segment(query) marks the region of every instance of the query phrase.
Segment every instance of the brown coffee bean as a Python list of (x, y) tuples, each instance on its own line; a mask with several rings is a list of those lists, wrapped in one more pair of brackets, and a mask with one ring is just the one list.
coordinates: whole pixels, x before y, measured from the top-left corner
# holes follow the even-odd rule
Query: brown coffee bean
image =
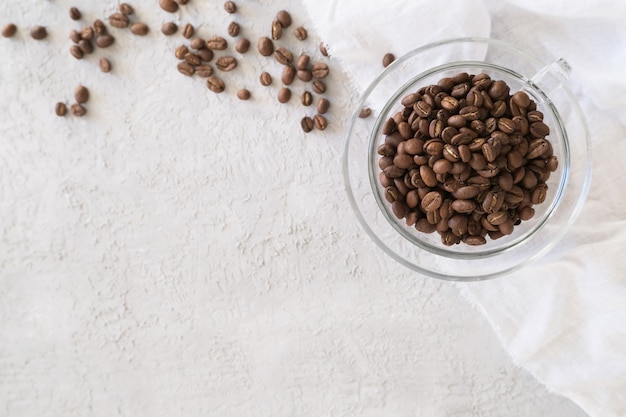
[(189, 46), (190, 47), (193, 49), (200, 49), (206, 46), (204, 45), (206, 44), (204, 40), (200, 38), (195, 38), (190, 41)]
[(204, 64), (203, 65), (199, 65), (195, 67), (195, 74), (202, 78), (207, 78), (212, 75), (213, 75), (213, 69), (210, 65)]
[(312, 118), (308, 116), (305, 116), (305, 117), (301, 119), (301, 127), (304, 132), (307, 133), (312, 131), (314, 127), (314, 122)]
[(195, 67), (201, 64), (201, 58), (196, 54), (192, 52), (187, 52), (184, 57), (184, 58), (187, 62)]
[(114, 27), (119, 28), (125, 28), (129, 26), (129, 18), (124, 14), (120, 12), (116, 12), (109, 16), (109, 24)]
[(458, 129), (465, 126), (467, 122), (465, 118), (463, 116), (459, 115), (453, 115), (448, 118), (447, 122), (448, 126), (450, 126)]
[(239, 35), (240, 31), (240, 25), (236, 22), (231, 22), (228, 27), (227, 31), (228, 31), (229, 36), (233, 37), (237, 37)]
[(89, 91), (85, 86), (81, 85), (75, 89), (74, 94), (74, 95), (76, 102), (81, 104), (87, 102), (89, 98)]
[(45, 27), (43, 26), (36, 26), (30, 29), (30, 35), (33, 39), (37, 40), (41, 40), (46, 38), (47, 36), (47, 31)]
[(464, 200), (470, 200), (474, 198), (480, 194), (481, 190), (477, 185), (465, 185), (460, 187), (455, 191), (451, 194), (457, 199)]
[(179, 62), (177, 66), (178, 71), (182, 74), (188, 76), (192, 76), (195, 72), (195, 67), (191, 64), (188, 62)]
[(327, 64), (323, 63), (315, 63), (312, 68), (312, 74), (314, 78), (318, 79), (322, 79), (328, 76), (329, 72), (329, 68)]
[(526, 159), (532, 159), (540, 157), (548, 148), (548, 142), (542, 138), (534, 139), (529, 143), (528, 151), (526, 155)]
[(425, 185), (429, 187), (433, 187), (437, 185), (438, 181), (437, 176), (433, 169), (427, 165), (420, 165), (419, 170), (419, 174), (421, 179)]
[(305, 82), (311, 81), (313, 77), (312, 72), (309, 70), (297, 70), (296, 74), (298, 79), (299, 79)]
[(491, 99), (496, 100), (503, 100), (508, 95), (509, 89), (508, 85), (502, 80), (497, 80), (492, 83), (488, 90), (488, 94)]
[(237, 97), (241, 100), (249, 100), (251, 96), (251, 95), (250, 91), (244, 88), (237, 91)]
[(237, 9), (237, 6), (235, 2), (231, 1), (226, 1), (224, 4), (224, 9), (227, 13), (231, 14), (236, 13)]
[(2, 32), (2, 36), (6, 38), (10, 38), (14, 36), (17, 32), (17, 27), (16, 25), (12, 23), (8, 23), (3, 27)]
[(111, 35), (105, 34), (101, 34), (103, 35), (99, 35), (96, 39), (96, 45), (101, 48), (106, 48), (110, 46), (114, 43), (115, 38)]
[[(81, 33), (76, 30), (71, 30), (70, 32), (69, 39), (76, 44), (78, 44), (82, 39), (81, 35), (79, 34)], [(90, 27), (89, 29), (91, 29)]]
[(325, 42), (320, 42), (319, 47), (320, 52), (322, 55), (323, 56), (328, 57), (329, 55), (327, 48), (327, 46), (323, 43)]
[(257, 47), (257, 48), (259, 52), (262, 56), (269, 56), (273, 54), (274, 50), (274, 46), (272, 40), (267, 37), (261, 37), (258, 42)]
[(246, 53), (249, 49), (250, 45), (250, 41), (246, 38), (243, 38), (238, 40), (235, 46), (235, 50), (241, 54)]
[(159, 0), (159, 4), (162, 9), (167, 12), (172, 13), (176, 12), (178, 10), (179, 6), (174, 0)]
[(540, 121), (536, 121), (538, 122), (533, 122), (530, 126), (530, 135), (536, 138), (542, 138), (548, 135), (550, 131), (549, 127), (544, 123)]
[(225, 89), (225, 85), (223, 81), (217, 77), (215, 76), (209, 76), (206, 82), (207, 88), (211, 91), (215, 93), (220, 93), (224, 91)]
[(105, 25), (103, 21), (99, 19), (97, 19), (93, 22), (92, 26), (94, 34), (95, 37), (96, 33), (98, 35), (106, 34), (107, 30)]
[(140, 36), (146, 36), (149, 31), (149, 27), (144, 23), (140, 22), (136, 22), (131, 25), (130, 29), (133, 34)]
[(260, 81), (263, 86), (268, 86), (272, 84), (272, 75), (267, 72), (262, 72), (260, 76)]
[(325, 130), (327, 126), (327, 119), (322, 115), (319, 114), (315, 115), (313, 119), (314, 121), (314, 127), (318, 130)]
[(227, 49), (228, 44), (225, 38), (215, 35), (216, 36), (212, 36), (206, 41), (206, 45), (209, 49), (214, 50), (219, 50), (219, 51)]
[(518, 211), (519, 216), (520, 220), (525, 221), (527, 221), (534, 217), (535, 211), (535, 209), (529, 206), (526, 206)]
[(281, 79), (284, 85), (290, 85), (294, 82), (296, 72), (295, 68), (291, 65), (287, 65), (283, 67), (283, 70), (281, 78)]
[(274, 54), (274, 58), (280, 63), (284, 65), (286, 65), (290, 64), (293, 60), (293, 54), (287, 49), (283, 47), (280, 47), (275, 50)]
[(386, 53), (383, 57), (382, 61), (383, 67), (387, 67), (388, 66), (393, 62), (395, 61), (395, 56), (391, 53)]
[(81, 39), (78, 44), (79, 48), (83, 51), (84, 54), (89, 54), (93, 53), (94, 49), (92, 44), (91, 41)]
[(104, 58), (100, 58), (99, 63), (100, 70), (104, 73), (106, 73), (110, 72), (112, 67), (110, 61), (106, 58), (102, 57)]
[(126, 3), (121, 3), (118, 7), (119, 11), (125, 15), (133, 15), (134, 13), (134, 9), (130, 4)]
[(367, 107), (363, 107), (359, 113), (359, 118), (367, 118), (371, 116), (372, 112), (371, 108)]
[(518, 91), (514, 93), (512, 97), (512, 101), (519, 106), (523, 108), (527, 108), (530, 104), (530, 99), (527, 93), (526, 93), (522, 91)]
[(56, 115), (61, 117), (66, 115), (67, 111), (67, 106), (62, 102), (58, 102), (55, 106), (55, 111)]
[(476, 203), (472, 200), (459, 199), (452, 201), (451, 206), (454, 211), (458, 213), (468, 214), (473, 212), (476, 207)]
[(468, 219), (467, 215), (463, 214), (455, 214), (448, 219), (448, 225), (453, 234), (459, 237), (464, 236), (467, 232), (469, 219)]
[(540, 122), (542, 122), (544, 117), (543, 113), (535, 110), (536, 111), (529, 111), (526, 116), (529, 123)]
[(75, 103), (71, 105), (71, 110), (73, 115), (78, 117), (82, 117), (83, 116), (87, 113), (87, 109), (81, 104), (77, 103)]
[(277, 96), (280, 103), (286, 103), (290, 100), (292, 93), (291, 95), (291, 91), (289, 88), (283, 87), (278, 92)]
[(314, 80), (312, 84), (313, 91), (317, 94), (322, 94), (326, 92), (326, 86), (324, 82), (320, 80)]
[(279, 40), (282, 38), (283, 28), (281, 24), (278, 20), (274, 19), (271, 25), (271, 29), (270, 34), (272, 39), (275, 40)]
[(216, 60), (215, 65), (219, 70), (224, 71), (226, 72), (231, 71), (237, 67), (237, 59), (231, 56), (223, 56), (221, 57), (220, 57)]
[(393, 214), (394, 214), (396, 218), (400, 219), (404, 218), (407, 212), (407, 207), (404, 202), (398, 201), (394, 201), (391, 205)]
[(310, 56), (306, 54), (301, 54), (298, 58), (296, 62), (296, 69), (299, 70), (307, 70), (308, 67), (310, 62)]
[(325, 114), (328, 110), (330, 106), (330, 101), (325, 98), (321, 98), (318, 100), (317, 107), (317, 112), (320, 114)]
[(79, 36), (78, 40), (74, 39), (71, 39), (76, 43), (82, 39), (87, 40), (91, 40), (94, 38), (95, 32), (93, 28), (88, 26), (83, 28), (82, 28), (80, 32), (79, 31)]
[(175, 53), (176, 58), (180, 59), (182, 60), (189, 51), (188, 47), (185, 45), (180, 45), (180, 46), (176, 48)]
[(557, 170), (558, 166), (558, 160), (556, 156), (550, 156), (552, 157), (548, 158), (546, 165), (546, 167), (550, 172), (554, 172)]
[(282, 10), (276, 13), (276, 20), (279, 21), (283, 28), (287, 28), (288, 27), (292, 24), (292, 19), (290, 14), (286, 10)]
[(79, 9), (75, 7), (71, 7), (69, 11), (69, 15), (72, 20), (79, 20), (82, 16), (82, 15)]
[(310, 106), (311, 105), (313, 100), (312, 95), (309, 91), (305, 91), (302, 95), (301, 97), (301, 101), (302, 105), (306, 106)]
[(299, 27), (295, 29), (294, 34), (297, 39), (302, 41), (307, 39), (308, 35), (308, 34), (307, 30), (303, 27)]
[(441, 205), (443, 201), (443, 195), (438, 191), (431, 191), (426, 194), (421, 200), (421, 207), (425, 212), (434, 211), (438, 210)]
[(203, 62), (210, 62), (213, 58), (214, 54), (213, 51), (205, 47), (201, 48), (199, 48), (196, 52), (196, 53), (200, 58)]
[(70, 51), (71, 55), (77, 59), (81, 59), (84, 57), (84, 53), (82, 49), (77, 45), (73, 45), (70, 47)]
[(178, 28), (177, 24), (173, 22), (167, 22), (162, 25), (161, 30), (162, 33), (167, 36), (171, 36), (177, 32)]
[(469, 105), (464, 107), (459, 111), (459, 115), (463, 116), (467, 121), (473, 121), (479, 119), (480, 115), (480, 112), (478, 107)]
[(194, 26), (190, 23), (186, 23), (183, 28), (182, 33), (183, 37), (187, 39), (189, 39), (194, 35), (195, 31), (195, 30)]

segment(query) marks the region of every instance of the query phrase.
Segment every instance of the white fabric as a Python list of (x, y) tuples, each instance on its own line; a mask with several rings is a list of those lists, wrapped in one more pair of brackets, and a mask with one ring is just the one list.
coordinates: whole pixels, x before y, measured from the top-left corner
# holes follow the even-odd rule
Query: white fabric
[(622, 417), (626, 415), (626, 259), (622, 250), (626, 247), (626, 210), (625, 206), (626, 168), (623, 158), (626, 152), (626, 86), (624, 69), (626, 65), (626, 5), (604, 0), (581, 2), (525, 0), (515, 1), (385, 2), (350, 0), (323, 2), (304, 0), (320, 35), (328, 44), (333, 57), (339, 60), (352, 77), (356, 88), (362, 91), (382, 68), (380, 63), (384, 53), (391, 52), (399, 56), (418, 46), (437, 40), (463, 36), (486, 36), (506, 41), (542, 57), (564, 57), (573, 67), (571, 87), (579, 99), (592, 133), (593, 182), (589, 197), (577, 222), (558, 247), (537, 263), (509, 276), (486, 282), (458, 285), (463, 294), (483, 312), (516, 362), (530, 371), (551, 390), (571, 398), (592, 417)]

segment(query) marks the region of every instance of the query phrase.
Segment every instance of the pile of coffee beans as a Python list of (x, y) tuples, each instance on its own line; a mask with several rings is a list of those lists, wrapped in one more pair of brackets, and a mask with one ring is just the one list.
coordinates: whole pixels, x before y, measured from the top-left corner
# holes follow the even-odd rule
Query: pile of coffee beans
[(437, 84), (423, 87), (403, 98), (401, 102), (403, 108), (387, 120), (382, 127), (384, 142), (378, 148), (380, 173), (379, 180), (394, 215), (422, 233), (438, 232), (444, 245), (453, 245), (462, 242), (469, 245), (483, 245), (488, 237), (493, 240), (512, 233), (516, 225), (533, 217), (535, 212), (534, 206), (544, 202), (548, 188), (546, 183), (559, 164), (552, 145), (546, 137), (550, 131), (535, 103), (524, 91), (511, 92), (509, 87), (503, 80), (494, 80), (486, 73), (472, 75), (464, 72), (440, 79)]
[[(90, 94), (88, 89), (84, 85), (80, 85), (75, 88), (74, 94), (75, 102), (71, 104), (70, 109), (73, 115), (79, 117), (84, 116), (87, 112), (85, 105), (89, 99)], [(66, 115), (68, 110), (67, 105), (63, 102), (58, 102), (55, 106), (55, 112), (58, 116), (62, 117)]]

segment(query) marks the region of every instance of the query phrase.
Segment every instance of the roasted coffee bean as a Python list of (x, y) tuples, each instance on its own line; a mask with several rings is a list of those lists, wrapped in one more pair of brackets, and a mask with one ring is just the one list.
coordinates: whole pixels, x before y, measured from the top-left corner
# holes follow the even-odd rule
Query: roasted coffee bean
[(112, 67), (110, 61), (106, 58), (102, 57), (104, 58), (100, 58), (99, 63), (100, 70), (104, 73), (106, 73), (110, 72)]
[(121, 3), (118, 8), (120, 12), (127, 16), (130, 15), (134, 14), (134, 8), (130, 5), (127, 3)]
[(75, 103), (71, 105), (71, 110), (73, 115), (78, 117), (82, 117), (83, 116), (87, 113), (87, 109), (81, 104), (77, 103)]
[(215, 93), (220, 93), (224, 91), (225, 89), (225, 85), (223, 81), (219, 78), (215, 76), (209, 76), (206, 82), (207, 88), (211, 91)]
[(10, 38), (14, 36), (17, 32), (17, 27), (16, 25), (12, 23), (8, 23), (3, 27), (2, 32), (2, 36), (6, 38)]
[(176, 33), (178, 29), (178, 26), (173, 22), (167, 22), (162, 25), (161, 30), (161, 31), (164, 35), (168, 36), (172, 35)]
[(79, 48), (83, 51), (84, 54), (89, 54), (93, 53), (94, 49), (92, 44), (91, 41), (81, 39), (78, 43)]
[(130, 29), (133, 34), (140, 36), (146, 36), (149, 31), (149, 27), (144, 23), (140, 22), (136, 22), (131, 25)]
[(114, 27), (119, 28), (125, 28), (129, 26), (129, 18), (124, 14), (120, 12), (116, 12), (109, 16), (109, 24)]
[(250, 91), (244, 88), (237, 91), (237, 97), (241, 100), (246, 101), (244, 100), (248, 100), (251, 98), (251, 94)]
[(526, 155), (526, 159), (532, 159), (540, 157), (548, 148), (548, 142), (542, 138), (540, 138), (531, 140), (529, 143), (528, 151)]
[(368, 107), (363, 107), (359, 113), (359, 118), (368, 118), (372, 113), (371, 109)]
[(286, 85), (290, 85), (294, 82), (296, 72), (295, 68), (291, 65), (287, 65), (283, 67), (283, 70), (281, 78), (283, 84)]
[(67, 111), (67, 106), (62, 102), (58, 102), (55, 106), (55, 111), (56, 115), (61, 117), (66, 115)]
[(205, 47), (201, 48), (200, 48), (196, 51), (196, 55), (198, 55), (203, 62), (210, 62), (213, 58), (214, 55), (213, 51)]
[(262, 56), (269, 56), (273, 54), (274, 50), (274, 46), (272, 40), (267, 37), (261, 37), (258, 42), (257, 47), (257, 48), (259, 52)]
[(536, 111), (529, 111), (526, 116), (529, 123), (540, 122), (542, 122), (544, 117), (543, 113), (535, 110)]
[(242, 38), (237, 41), (237, 42), (235, 46), (235, 50), (241, 54), (246, 53), (249, 49), (250, 45), (250, 41), (246, 38)]
[(533, 122), (530, 126), (530, 135), (536, 138), (542, 138), (548, 135), (549, 133), (549, 127), (544, 123), (540, 121), (536, 121), (538, 122)]
[(43, 26), (36, 26), (30, 29), (30, 35), (33, 39), (37, 40), (41, 40), (46, 38), (47, 36), (47, 31), (45, 27)]
[(75, 7), (71, 7), (69, 11), (69, 15), (72, 20), (77, 20), (81, 19), (82, 15), (79, 9)]
[(301, 119), (301, 127), (303, 131), (307, 133), (312, 131), (314, 127), (314, 122), (312, 118), (308, 116), (305, 116), (305, 117)]
[(383, 67), (387, 67), (388, 66), (394, 61), (395, 61), (395, 56), (391, 53), (386, 53), (383, 57), (382, 61)]
[(221, 56), (216, 60), (215, 65), (219, 70), (224, 71), (226, 72), (231, 71), (237, 67), (237, 59), (231, 56)]
[(187, 62), (195, 67), (201, 64), (201, 58), (196, 54), (192, 52), (187, 52), (184, 57), (184, 58)]
[(189, 39), (193, 36), (195, 32), (195, 28), (194, 27), (191, 23), (187, 23), (183, 28), (182, 33), (183, 37), (187, 39)]
[(77, 59), (81, 59), (84, 57), (84, 53), (82, 49), (77, 45), (72, 45), (70, 48), (70, 52), (74, 58), (75, 57)]
[(457, 199), (451, 202), (451, 206), (454, 211), (458, 213), (468, 214), (473, 212), (476, 208), (476, 204), (473, 200), (467, 199)]
[(290, 99), (292, 94), (290, 89), (289, 88), (283, 87), (278, 92), (277, 96), (280, 103), (287, 103)]
[(93, 28), (88, 26), (83, 28), (82, 28), (80, 32), (79, 31), (79, 36), (78, 40), (73, 39), (71, 39), (77, 43), (78, 43), (78, 41), (82, 39), (87, 40), (91, 40), (95, 37), (95, 32)]
[(311, 71), (307, 70), (297, 70), (296, 74), (297, 78), (305, 82), (311, 81), (313, 77)]
[(228, 27), (227, 31), (228, 31), (229, 36), (233, 37), (237, 37), (239, 35), (240, 31), (240, 25), (236, 22), (231, 22)]
[(425, 212), (434, 211), (439, 209), (443, 201), (443, 197), (440, 191), (431, 191), (426, 194), (421, 200), (420, 206)]
[(110, 46), (114, 43), (114, 37), (110, 35), (106, 34), (101, 34), (103, 35), (99, 35), (96, 39), (96, 45), (101, 48), (106, 48)]
[(312, 103), (313, 99), (312, 94), (308, 91), (304, 91), (301, 97), (301, 101), (302, 105), (306, 106), (310, 106)]
[(301, 54), (298, 58), (296, 62), (296, 69), (299, 70), (307, 70), (308, 67), (310, 62), (310, 56), (306, 54)]
[(89, 98), (89, 90), (84, 86), (80, 85), (75, 89), (74, 94), (74, 95), (76, 102), (81, 104), (87, 102)]
[(213, 69), (210, 65), (206, 64), (202, 64), (204, 65), (199, 65), (195, 67), (195, 74), (202, 78), (207, 78), (213, 74)]
[(162, 9), (167, 12), (173, 13), (177, 11), (179, 7), (178, 3), (175, 2), (177, 1), (171, 0), (159, 0), (159, 4)]
[(330, 102), (326, 98), (322, 98), (318, 100), (317, 107), (317, 112), (320, 114), (325, 114), (328, 110), (330, 106)]
[(316, 115), (315, 115), (313, 119), (314, 121), (314, 125), (317, 130), (325, 130), (327, 126), (327, 121), (325, 117), (322, 115), (318, 114)]
[[(97, 19), (93, 22), (92, 26), (94, 34), (94, 37), (97, 33), (97, 35), (101, 35), (106, 33), (107, 31), (106, 27), (103, 21), (99, 19)], [(83, 38), (85, 38), (84, 35)]]
[(293, 54), (287, 49), (283, 47), (278, 47), (274, 52), (274, 58), (280, 63), (284, 65), (288, 65), (292, 63), (293, 59)]
[(523, 108), (529, 107), (530, 103), (530, 99), (527, 93), (526, 93), (522, 91), (516, 91), (512, 96), (512, 101), (519, 106)]
[(509, 88), (505, 82), (501, 80), (497, 80), (492, 83), (488, 91), (489, 97), (494, 100), (503, 100), (508, 94)]
[(220, 50), (218, 51), (224, 50), (227, 48), (228, 44), (225, 38), (215, 35), (216, 36), (212, 36), (206, 41), (206, 45), (209, 49), (214, 50)]
[(314, 78), (318, 79), (322, 79), (328, 76), (329, 74), (329, 68), (327, 64), (323, 63), (315, 63), (312, 68), (312, 73)]
[(206, 44), (204, 40), (200, 38), (195, 38), (190, 40), (189, 46), (193, 49), (200, 49), (206, 46), (204, 45)]
[(260, 76), (260, 82), (263, 86), (267, 86), (271, 85), (272, 81), (272, 79), (271, 74), (270, 74), (267, 72), (263, 72)]
[(195, 71), (195, 67), (191, 64), (188, 62), (179, 62), (177, 66), (178, 71), (182, 74), (187, 76), (191, 76), (193, 75)]
[(224, 3), (224, 9), (227, 13), (231, 14), (236, 13), (237, 9), (237, 6), (235, 2), (229, 0)]
[(271, 27), (271, 38), (274, 40), (280, 40), (282, 37), (283, 28), (280, 22), (276, 19), (272, 22)]
[(322, 94), (326, 92), (326, 86), (324, 82), (320, 80), (314, 80), (312, 84), (313, 91), (317, 94)]
[(71, 30), (70, 32), (69, 39), (76, 44), (78, 44), (82, 39), (81, 35), (79, 34), (81, 33), (76, 30)]
[(307, 30), (303, 27), (299, 27), (295, 29), (294, 34), (297, 39), (303, 41), (307, 39), (308, 35), (308, 34)]
[(276, 20), (279, 21), (283, 28), (287, 28), (288, 27), (292, 24), (292, 20), (291, 16), (288, 11), (284, 10), (282, 10), (276, 13)]
[(319, 47), (320, 52), (322, 55), (323, 56), (328, 57), (329, 55), (327, 48), (327, 46), (323, 43), (325, 42), (320, 42)]
[(189, 51), (188, 47), (185, 45), (180, 45), (180, 46), (176, 48), (175, 53), (176, 58), (180, 59), (182, 60)]

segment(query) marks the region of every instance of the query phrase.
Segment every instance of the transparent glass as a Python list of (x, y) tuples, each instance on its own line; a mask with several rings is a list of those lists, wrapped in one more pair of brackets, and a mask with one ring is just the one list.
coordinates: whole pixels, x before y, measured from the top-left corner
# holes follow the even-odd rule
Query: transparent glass
[[(466, 281), (494, 278), (518, 269), (541, 257), (557, 244), (574, 221), (581, 209), (587, 194), (591, 177), (591, 161), (588, 129), (576, 100), (566, 84), (571, 69), (562, 58), (546, 63), (502, 41), (478, 38), (464, 38), (444, 41), (423, 46), (398, 59), (383, 71), (363, 94), (352, 116), (345, 136), (342, 161), (346, 191), (355, 215), (370, 237), (389, 255), (407, 267), (429, 276), (442, 279)], [(384, 197), (385, 190), (378, 182), (378, 155), (375, 150), (384, 140), (381, 130), (385, 121), (402, 108), (400, 101), (405, 95), (459, 72), (487, 73), (494, 79), (504, 80), (515, 91), (522, 90), (528, 93), (544, 114), (544, 121), (551, 129), (549, 137), (560, 165), (547, 182), (548, 194), (544, 203), (535, 206), (535, 217), (516, 226), (512, 234), (496, 240), (487, 239), (487, 245), (473, 246), (463, 244), (448, 246), (442, 245), (439, 233), (424, 234), (395, 217)], [(364, 106), (372, 109), (372, 116), (364, 119), (357, 117)]]

